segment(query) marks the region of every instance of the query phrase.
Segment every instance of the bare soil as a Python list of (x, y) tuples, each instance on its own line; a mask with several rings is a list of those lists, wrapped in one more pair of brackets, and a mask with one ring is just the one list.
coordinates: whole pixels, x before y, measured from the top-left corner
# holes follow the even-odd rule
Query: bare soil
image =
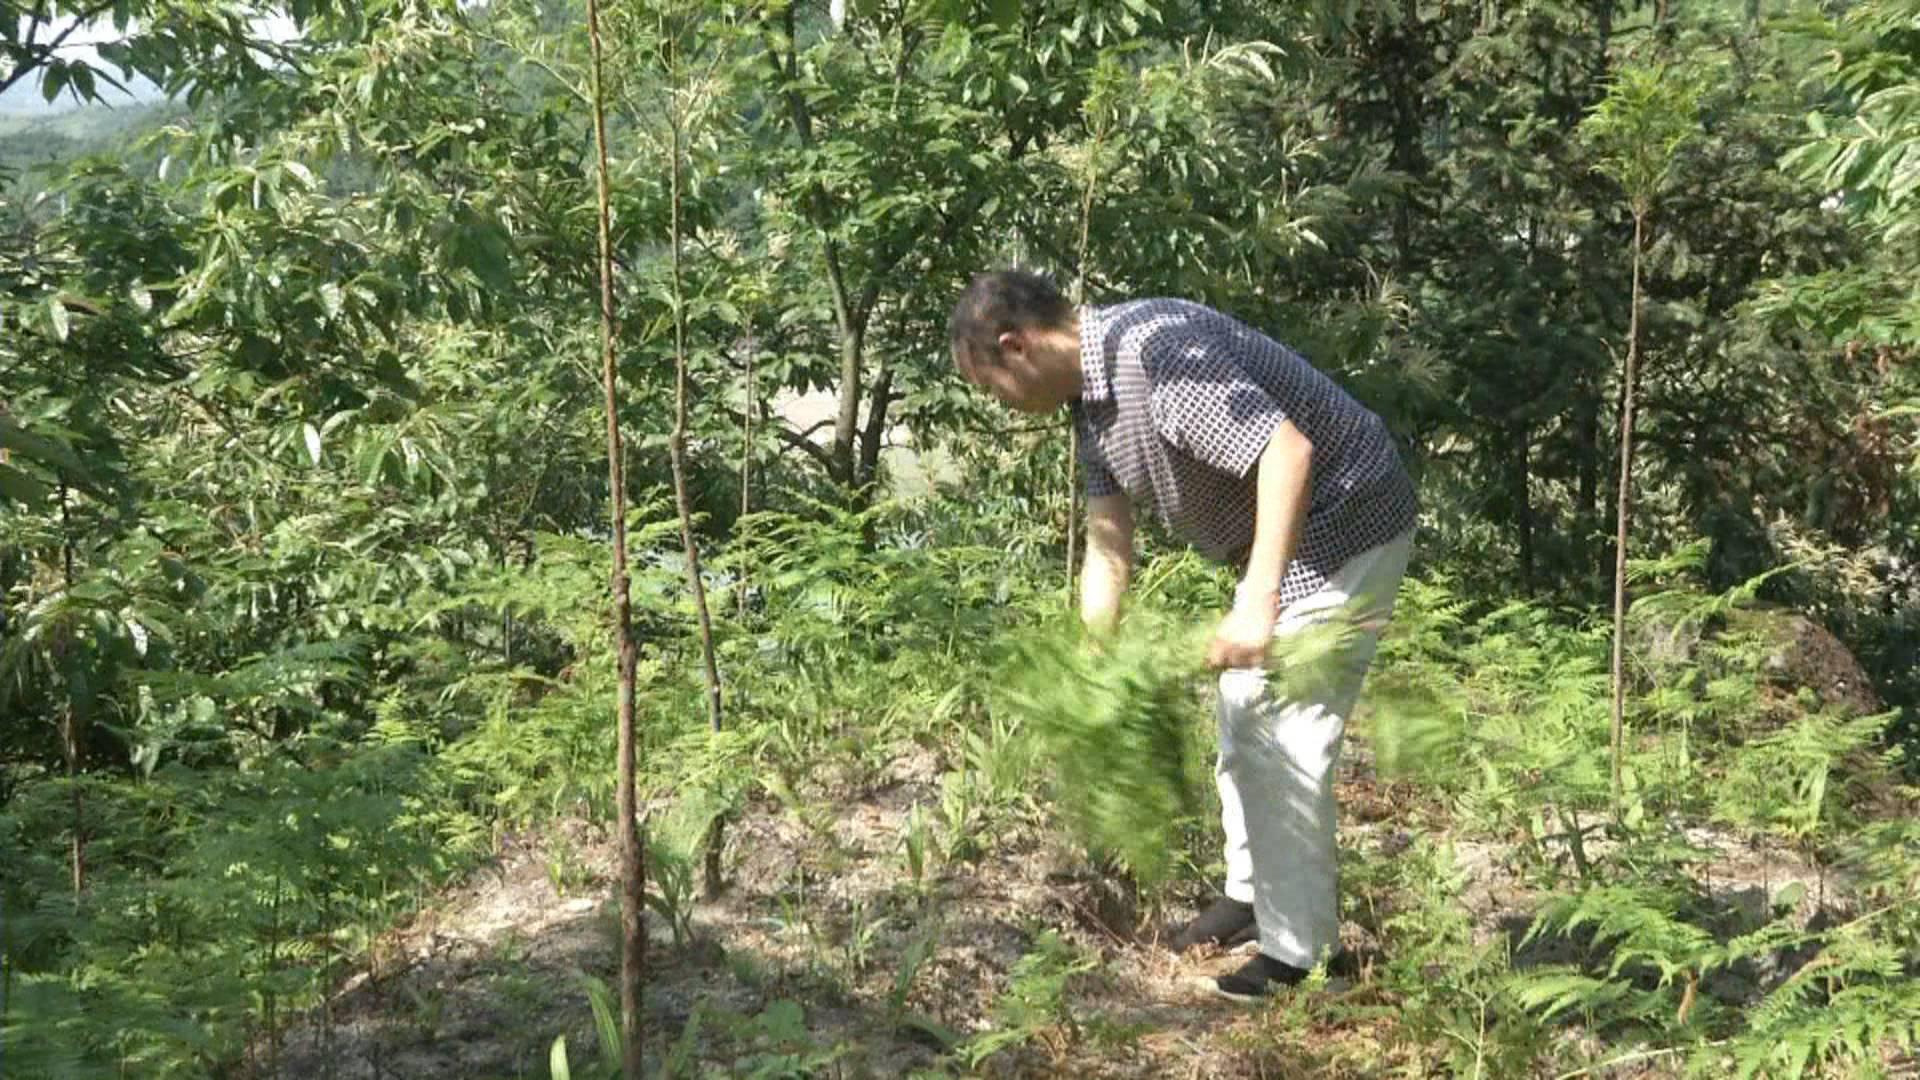
[[(1393, 1046), (1393, 995), (1370, 977), (1379, 952), (1370, 914), (1356, 910), (1342, 935), (1354, 963), (1322, 990), (1298, 992), (1269, 1007), (1249, 1008), (1210, 997), (1204, 981), (1243, 962), (1239, 955), (1175, 956), (1158, 944), (1166, 929), (1193, 914), (1187, 903), (1146, 911), (1128, 888), (1089, 867), (1061, 837), (1030, 821), (999, 829), (979, 857), (934, 868), (916, 885), (903, 852), (909, 812), (939, 808), (938, 763), (925, 753), (907, 753), (861, 791), (825, 781), (802, 816), (769, 801), (751, 806), (727, 829), (727, 886), (721, 898), (692, 906), (690, 939), (675, 942), (668, 923), (648, 912), (647, 1039), (655, 1063), (681, 1051), (692, 1075), (751, 1075), (774, 1056), (823, 1064), (809, 1075), (886, 1077), (966, 1072), (951, 1049), (993, 1027), (1016, 965), (1048, 930), (1097, 963), (1068, 983), (1066, 1019), (979, 1063), (977, 1073), (996, 1076), (1209, 1077), (1378, 1075), (1406, 1070), (1417, 1049)], [(586, 978), (613, 983), (617, 961), (617, 858), (605, 831), (570, 821), (542, 834), (511, 839), (499, 857), (379, 942), (369, 966), (345, 981), (328, 1005), (259, 1051), (258, 1076), (376, 1078), (546, 1077), (554, 1038), (565, 1035), (576, 1077), (598, 1058)], [(1794, 853), (1697, 830), (1710, 889), (1730, 907), (1765, 905), (1798, 881), (1805, 919), (1821, 918), (1842, 886)], [(1363, 750), (1342, 766), (1343, 846), (1349, 855), (1389, 860), (1409, 845), (1411, 831), (1443, 832), (1445, 812), (1375, 778)], [(1517, 946), (1539, 898), (1498, 840), (1457, 840), (1452, 847), (1465, 880), (1459, 896), (1482, 943), (1506, 934)], [(1785, 969), (1734, 976), (1708, 991), (1748, 1001)], [(754, 1018), (795, 1013), (805, 1031), (798, 1039)], [(1579, 943), (1538, 945), (1531, 962), (1566, 960)]]

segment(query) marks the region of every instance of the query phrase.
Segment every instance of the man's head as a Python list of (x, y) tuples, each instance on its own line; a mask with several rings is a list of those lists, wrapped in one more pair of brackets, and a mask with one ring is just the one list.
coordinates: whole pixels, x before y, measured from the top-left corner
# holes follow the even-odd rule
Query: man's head
[(1015, 410), (1036, 413), (1050, 412), (1080, 394), (1081, 378), (1077, 316), (1074, 308), (1046, 277), (1021, 271), (1002, 271), (977, 275), (957, 303), (950, 319), (950, 343), (956, 366), (964, 378)]

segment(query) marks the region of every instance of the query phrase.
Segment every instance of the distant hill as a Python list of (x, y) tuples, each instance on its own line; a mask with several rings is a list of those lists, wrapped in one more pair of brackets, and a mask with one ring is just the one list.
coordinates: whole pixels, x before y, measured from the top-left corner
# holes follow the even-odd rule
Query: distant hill
[(38, 115), (0, 114), (0, 176), (12, 175), (30, 182), (32, 173), (90, 154), (130, 148), (140, 137), (188, 111), (182, 106), (169, 101), (113, 106), (94, 105)]

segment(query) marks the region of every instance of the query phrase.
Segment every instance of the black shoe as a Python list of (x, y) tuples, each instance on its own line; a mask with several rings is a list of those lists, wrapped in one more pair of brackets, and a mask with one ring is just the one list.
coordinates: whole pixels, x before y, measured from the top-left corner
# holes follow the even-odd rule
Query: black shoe
[(1214, 992), (1223, 998), (1241, 1002), (1258, 1002), (1284, 988), (1296, 986), (1310, 973), (1259, 953), (1234, 973), (1212, 979)]
[(1253, 940), (1257, 937), (1257, 928), (1252, 905), (1223, 896), (1185, 927), (1173, 938), (1172, 947), (1175, 952), (1186, 952), (1204, 945), (1228, 947)]

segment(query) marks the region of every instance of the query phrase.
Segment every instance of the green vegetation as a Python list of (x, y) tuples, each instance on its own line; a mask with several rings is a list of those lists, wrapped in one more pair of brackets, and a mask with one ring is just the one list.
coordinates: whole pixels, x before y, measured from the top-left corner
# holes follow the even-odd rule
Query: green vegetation
[(1084, 844), (1094, 853), (1115, 858), (1143, 883), (1156, 883), (1167, 877), (1181, 826), (1197, 815), (1205, 770), (1197, 769), (1196, 736), (1206, 733), (1205, 681), (1193, 628), (1136, 610), (1116, 638), (1093, 646), (1049, 626), (1021, 651), (1021, 688), (1014, 710), (1024, 724), (1032, 724), (1041, 755), (1058, 776), (1057, 802)]
[(157, 155), (140, 154), (136, 145), (164, 125), (184, 117), (186, 110), (164, 103), (74, 109), (42, 116), (0, 115), (0, 182), (11, 188), (17, 197), (44, 188), (63, 166), (88, 156), (105, 155), (131, 167), (157, 163)]
[[(665, 1075), (1900, 1075), (1920, 1038), (1920, 483), (1920, 41), (1915, 0), (1681, 6), (870, 1), (749, 5), (608, 0), (604, 19), (617, 430), (623, 441), (639, 807), (648, 855), (644, 1062)], [(615, 704), (620, 696), (585, 7), (574, 3), (296, 2), (297, 38), (248, 42), (250, 0), (134, 0), (98, 67), (47, 44), (73, 3), (0, 24), (0, 86), (32, 80), (82, 101), (127, 71), (181, 91), (179, 104), (0, 124), (0, 1072), (25, 1076), (602, 1075), (622, 1063)], [(1070, 631), (1064, 425), (1006, 416), (951, 374), (945, 311), (969, 272), (1014, 261), (1084, 280), (1089, 300), (1179, 294), (1229, 309), (1299, 348), (1389, 420), (1423, 491), (1416, 559), (1348, 738), (1342, 780), (1344, 917), (1356, 963), (1256, 1012), (1189, 1002), (1153, 931), (1205, 899), (1221, 872), (1198, 641), (1233, 583), (1148, 531), (1130, 622), (1101, 652)], [(690, 567), (703, 583), (725, 723), (715, 708)], [(944, 461), (894, 486), (902, 442)], [(830, 399), (820, 423), (788, 420), (803, 394)]]

